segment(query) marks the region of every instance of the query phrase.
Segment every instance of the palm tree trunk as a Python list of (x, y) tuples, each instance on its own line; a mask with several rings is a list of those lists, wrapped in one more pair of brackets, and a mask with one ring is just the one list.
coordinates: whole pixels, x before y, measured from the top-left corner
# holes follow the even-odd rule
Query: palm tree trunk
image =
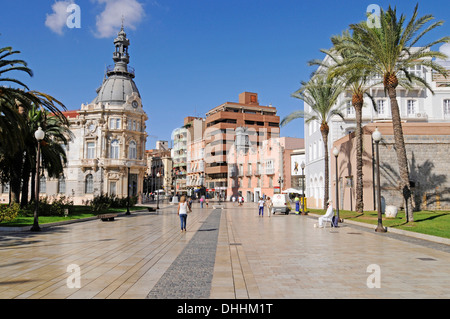
[(31, 167), (30, 162), (28, 158), (29, 154), (27, 150), (25, 157), (24, 155), (24, 160), (25, 158), (22, 174), (22, 188), (21, 193), (22, 191), (21, 200), (21, 208), (25, 207), (29, 203), (28, 198), (28, 192), (30, 177)]
[(358, 213), (363, 213), (364, 204), (363, 199), (363, 170), (362, 147), (362, 102), (359, 102), (354, 105), (355, 109), (356, 121), (356, 128), (355, 132), (356, 138), (356, 209)]
[[(329, 129), (328, 125), (322, 123), (321, 128), (322, 137), (324, 145), (324, 157), (325, 161), (324, 174), (325, 172), (324, 180), (325, 178), (324, 185), (324, 197), (323, 208), (326, 208), (329, 197), (329, 166), (328, 137)], [(338, 204), (337, 202), (336, 205)]]
[(414, 220), (413, 216), (411, 196), (409, 177), (409, 171), (407, 158), (406, 151), (403, 134), (400, 114), (398, 104), (396, 98), (396, 92), (395, 87), (388, 87), (387, 89), (391, 104), (392, 124), (393, 124), (394, 140), (397, 157), (399, 168), (400, 179), (400, 183), (399, 187), (402, 193), (405, 205), (405, 210), (406, 221), (409, 222)]
[(23, 156), (23, 152), (19, 151), (13, 156), (13, 160), (12, 164), (10, 168), (10, 203), (20, 203), (21, 184), (22, 170)]

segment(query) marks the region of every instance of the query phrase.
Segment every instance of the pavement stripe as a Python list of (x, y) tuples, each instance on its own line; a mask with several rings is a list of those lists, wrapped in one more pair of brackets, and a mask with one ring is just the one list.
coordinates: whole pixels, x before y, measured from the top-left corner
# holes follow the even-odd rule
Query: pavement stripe
[(171, 265), (150, 292), (147, 296), (147, 299), (196, 299), (209, 298), (214, 268), (221, 215), (222, 209), (214, 209), (180, 254)]

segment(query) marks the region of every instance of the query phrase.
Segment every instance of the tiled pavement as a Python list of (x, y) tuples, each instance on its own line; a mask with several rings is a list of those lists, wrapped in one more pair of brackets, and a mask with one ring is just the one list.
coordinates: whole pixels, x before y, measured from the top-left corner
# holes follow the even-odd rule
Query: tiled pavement
[[(233, 203), (225, 203), (224, 209), (200, 208), (197, 203), (188, 218), (188, 232), (180, 233), (178, 217), (174, 206), (163, 207), (158, 213), (139, 212), (117, 218), (114, 222), (89, 221), (42, 229), (40, 233), (0, 233), (0, 299), (22, 298), (133, 299), (158, 298), (262, 299), (359, 298), (450, 298), (450, 246), (391, 234), (377, 234), (373, 230), (344, 223), (338, 228), (313, 228), (316, 219), (310, 216), (280, 215), (259, 217), (255, 206), (250, 202), (239, 208)], [(76, 286), (76, 272), (71, 272), (71, 265), (78, 266), (80, 287)]]

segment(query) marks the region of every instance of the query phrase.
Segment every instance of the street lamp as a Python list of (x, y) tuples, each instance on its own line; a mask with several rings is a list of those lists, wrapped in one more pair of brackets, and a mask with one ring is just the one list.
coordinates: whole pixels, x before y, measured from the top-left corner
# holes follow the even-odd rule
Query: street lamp
[(302, 207), (302, 214), (305, 215), (305, 181), (306, 179), (304, 174), (305, 164), (304, 162), (301, 163), (302, 175), (302, 194), (303, 198)]
[(40, 163), (40, 145), (45, 136), (45, 132), (40, 128), (42, 127), (38, 127), (34, 134), (37, 142), (36, 168), (35, 185), (35, 204), (34, 217), (34, 221), (33, 225), (30, 230), (33, 231), (40, 231), (38, 220), (39, 198), (39, 191), (40, 181), (39, 177)]
[(130, 204), (130, 192), (129, 194), (130, 186), (130, 165), (131, 165), (128, 161), (127, 166), (127, 186), (128, 184), (127, 191), (127, 210), (126, 215), (130, 215), (130, 208), (129, 210)]
[(336, 176), (336, 217), (337, 219), (335, 224), (337, 227), (339, 220), (339, 198), (338, 191), (339, 193), (338, 180), (338, 159), (339, 151), (335, 146), (333, 150), (333, 154), (335, 157), (335, 164), (336, 172), (335, 170)]
[(377, 130), (379, 129), (377, 127), (374, 132), (372, 134), (372, 138), (375, 142), (376, 146), (376, 153), (377, 181), (377, 204), (378, 220), (378, 224), (376, 229), (374, 230), (377, 232), (386, 232), (386, 229), (383, 227), (382, 222), (381, 201), (381, 197), (380, 176), (379, 155), (379, 143), (382, 137), (381, 133)]
[[(159, 197), (160, 193), (158, 188), (161, 186), (157, 187), (156, 191), (157, 199), (157, 209), (159, 209)], [(160, 184), (159, 181), (160, 183), (159, 179), (161, 175), (159, 171), (157, 174), (157, 178), (158, 184)]]

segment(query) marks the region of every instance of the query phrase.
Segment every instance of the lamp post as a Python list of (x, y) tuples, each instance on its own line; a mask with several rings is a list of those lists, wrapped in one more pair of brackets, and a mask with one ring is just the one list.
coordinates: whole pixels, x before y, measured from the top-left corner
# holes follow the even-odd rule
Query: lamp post
[(374, 230), (377, 232), (386, 232), (386, 229), (383, 227), (382, 222), (381, 201), (381, 196), (380, 175), (379, 154), (379, 143), (382, 137), (381, 133), (377, 130), (379, 129), (377, 127), (374, 132), (372, 134), (372, 138), (375, 142), (376, 146), (376, 165), (377, 177), (376, 175), (377, 183), (377, 203), (378, 221), (377, 228)]
[(338, 176), (338, 159), (339, 151), (335, 146), (333, 150), (333, 154), (335, 157), (335, 162), (336, 186), (336, 216), (337, 220), (335, 224), (336, 225), (338, 225), (339, 219), (339, 193), (338, 195), (339, 190), (338, 181), (339, 181)]
[(39, 222), (38, 224), (39, 208), (39, 193), (40, 181), (39, 177), (40, 163), (40, 145), (45, 136), (45, 132), (40, 128), (42, 127), (38, 127), (34, 134), (37, 142), (36, 168), (35, 185), (35, 201), (34, 220), (33, 224), (30, 230), (33, 231), (40, 231)]
[(305, 181), (306, 179), (304, 174), (305, 164), (304, 162), (301, 163), (302, 175), (302, 208), (302, 214), (305, 215)]
[[(158, 188), (161, 186), (157, 187), (156, 191), (157, 201), (157, 209), (159, 209), (159, 199), (160, 193)], [(159, 179), (161, 175), (159, 171), (157, 174), (157, 178), (158, 184), (160, 184), (159, 181), (160, 183)]]
[(130, 204), (130, 196), (129, 192), (130, 188), (130, 163), (127, 163), (127, 186), (128, 184), (127, 191), (127, 210), (126, 215), (130, 215), (130, 208), (129, 210)]

